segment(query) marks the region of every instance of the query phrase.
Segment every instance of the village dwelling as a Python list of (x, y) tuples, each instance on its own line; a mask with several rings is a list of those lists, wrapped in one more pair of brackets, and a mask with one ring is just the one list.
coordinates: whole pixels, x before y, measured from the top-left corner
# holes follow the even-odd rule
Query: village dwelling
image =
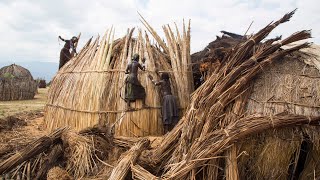
[(14, 64), (0, 68), (0, 100), (3, 101), (20, 100), (33, 99), (37, 91), (37, 84), (36, 82), (29, 71), (21, 66)]

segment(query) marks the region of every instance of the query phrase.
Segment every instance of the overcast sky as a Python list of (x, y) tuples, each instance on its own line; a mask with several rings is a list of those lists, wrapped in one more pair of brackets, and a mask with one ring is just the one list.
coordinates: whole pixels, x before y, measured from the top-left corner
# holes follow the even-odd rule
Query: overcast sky
[(297, 8), (299, 9), (290, 22), (282, 25), (273, 32), (272, 36), (281, 35), (286, 36), (299, 30), (308, 29), (312, 29), (313, 42), (320, 44), (320, 0), (224, 0), (220, 1), (206, 0), (97, 0), (93, 1), (77, 0), (0, 0), (0, 62), (11, 60), (17, 61), (45, 61), (58, 62), (60, 49), (64, 46), (62, 42), (58, 43), (58, 34), (67, 39), (81, 32), (82, 36), (80, 45), (87, 41), (89, 37), (104, 33), (106, 29), (115, 26), (117, 37), (123, 36), (128, 28), (135, 27), (143, 27), (137, 12), (138, 10), (157, 31), (161, 31), (161, 26), (165, 24), (176, 22), (181, 25), (183, 19), (191, 19), (191, 47), (193, 53), (202, 49), (210, 42), (214, 40), (216, 35), (220, 35), (219, 31), (224, 30), (242, 34), (244, 33), (252, 21), (254, 21), (249, 33), (256, 32), (270, 22), (279, 18), (287, 12)]

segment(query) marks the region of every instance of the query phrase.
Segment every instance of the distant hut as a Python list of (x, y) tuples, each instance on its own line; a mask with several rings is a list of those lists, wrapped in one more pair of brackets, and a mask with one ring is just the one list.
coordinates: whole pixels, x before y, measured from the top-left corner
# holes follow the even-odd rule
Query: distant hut
[[(169, 72), (172, 88), (172, 92), (177, 98), (180, 106), (181, 112), (188, 106), (191, 92), (193, 91), (193, 84), (191, 68), (185, 65), (190, 63), (190, 48), (189, 44), (190, 36), (190, 29), (177, 39), (168, 39), (168, 46), (160, 39), (156, 39), (159, 44), (152, 44), (147, 35), (140, 31), (135, 39), (132, 35), (134, 28), (124, 37), (117, 40), (112, 40), (112, 34), (109, 33), (104, 36), (100, 42), (98, 37), (93, 43), (90, 39), (77, 56), (73, 58), (63, 67), (59, 71), (52, 81), (48, 96), (48, 102), (46, 106), (45, 119), (46, 126), (51, 130), (63, 126), (69, 126), (79, 130), (92, 126), (99, 123), (106, 123), (114, 127), (116, 135), (131, 136), (163, 135), (163, 128), (161, 114), (161, 97), (158, 88), (154, 86), (148, 76), (151, 75), (159, 80), (160, 76), (156, 71), (156, 68), (160, 73), (164, 71)], [(130, 104), (135, 109), (132, 111), (125, 111), (126, 107), (126, 103), (123, 98), (125, 89), (124, 86), (126, 76), (124, 72), (133, 55), (135, 52), (146, 59), (146, 71), (139, 71), (138, 76), (139, 80), (146, 91), (146, 104), (150, 107), (142, 109), (140, 100)]]
[(46, 80), (42, 79), (40, 79), (38, 85), (39, 88), (46, 88)]
[(37, 84), (28, 70), (18, 65), (14, 64), (11, 65), (7, 66), (6, 66), (0, 69), (0, 100), (4, 101), (17, 100), (33, 99), (36, 93), (37, 89)]

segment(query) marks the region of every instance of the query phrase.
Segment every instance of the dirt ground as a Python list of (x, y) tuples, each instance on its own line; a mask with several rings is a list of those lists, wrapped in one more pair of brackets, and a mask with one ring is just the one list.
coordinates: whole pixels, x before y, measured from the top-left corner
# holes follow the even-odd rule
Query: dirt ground
[(48, 88), (39, 88), (38, 91), (38, 93), (36, 94), (34, 99), (30, 100), (9, 101), (0, 101), (0, 118), (6, 117), (12, 115), (23, 112), (26, 112), (38, 110), (43, 110), (44, 107), (47, 99)]

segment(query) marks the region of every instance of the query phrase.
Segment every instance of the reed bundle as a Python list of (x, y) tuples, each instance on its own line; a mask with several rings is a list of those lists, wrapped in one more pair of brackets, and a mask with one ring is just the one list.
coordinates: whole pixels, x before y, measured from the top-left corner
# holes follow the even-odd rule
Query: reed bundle
[(152, 174), (142, 167), (140, 165), (136, 164), (137, 165), (131, 165), (132, 177), (133, 179), (138, 180), (156, 180), (161, 179), (157, 177)]
[(23, 162), (28, 160), (48, 149), (51, 145), (57, 142), (60, 138), (62, 134), (65, 130), (65, 128), (61, 128), (54, 131), (50, 134), (48, 136), (44, 136), (32, 142), (26, 147), (9, 158), (0, 163), (0, 174), (2, 174), (11, 170), (15, 167)]
[(61, 144), (58, 144), (54, 146), (51, 151), (48, 155), (44, 160), (40, 166), (40, 168), (35, 178), (36, 180), (40, 180), (45, 178), (46, 177), (49, 170), (50, 169), (55, 165), (60, 157), (62, 157), (63, 153), (63, 149)]
[(55, 167), (51, 169), (50, 169), (47, 176), (47, 180), (58, 180), (56, 179), (63, 180), (71, 180), (75, 179), (73, 178), (69, 175), (67, 171), (59, 167)]
[(64, 143), (64, 146), (66, 146), (65, 155), (67, 159), (67, 164), (66, 169), (69, 173), (73, 174), (73, 177), (77, 178), (81, 178), (88, 175), (92, 174), (96, 166), (95, 160), (94, 159), (93, 154), (94, 149), (92, 140), (85, 136), (80, 135), (72, 130), (69, 130), (64, 133), (63, 133), (61, 138)]
[(116, 167), (113, 169), (111, 174), (109, 178), (109, 180), (118, 179), (120, 180), (125, 179), (126, 176), (130, 168), (130, 164), (134, 164), (137, 159), (140, 155), (142, 151), (146, 149), (150, 145), (150, 141), (146, 139), (142, 139), (133, 146), (130, 149), (130, 150), (125, 153), (119, 160)]
[[(131, 136), (162, 135), (162, 126), (160, 114), (160, 96), (158, 90), (148, 78), (149, 73), (159, 78), (156, 69), (160, 72), (169, 72), (171, 79), (173, 92), (178, 98), (180, 106), (183, 109), (187, 107), (193, 87), (193, 83), (190, 62), (190, 22), (187, 30), (184, 24), (182, 35), (177, 28), (175, 35), (169, 26), (164, 27), (167, 39), (167, 45), (163, 45), (162, 38), (156, 41), (161, 45), (162, 49), (158, 48), (156, 44), (152, 44), (147, 34), (139, 30), (136, 38), (133, 37), (134, 29), (128, 29), (127, 35), (120, 39), (114, 40), (114, 29), (108, 30), (99, 42), (99, 37), (95, 40), (90, 39), (77, 56), (71, 59), (58, 73), (53, 80), (51, 86), (48, 97), (48, 102), (46, 106), (45, 122), (47, 127), (51, 130), (62, 126), (70, 126), (78, 130), (100, 123), (114, 124), (116, 135)], [(147, 109), (141, 108), (141, 101), (136, 101), (133, 105), (135, 111), (125, 112), (124, 89), (125, 76), (124, 71), (131, 58), (135, 52), (146, 59), (146, 72), (139, 72), (139, 79), (146, 90), (146, 104), (151, 107)], [(143, 21), (149, 29), (150, 27), (144, 19)], [(157, 37), (154, 31), (151, 34)]]

